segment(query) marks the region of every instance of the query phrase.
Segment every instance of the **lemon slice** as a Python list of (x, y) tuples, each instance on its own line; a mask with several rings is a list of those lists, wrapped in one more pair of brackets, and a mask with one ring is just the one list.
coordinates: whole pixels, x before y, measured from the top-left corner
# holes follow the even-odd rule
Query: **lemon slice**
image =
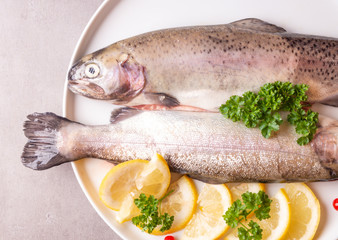
[(145, 167), (141, 172), (136, 180), (136, 188), (146, 195), (154, 195), (155, 198), (160, 198), (166, 193), (170, 183), (171, 177), (170, 171), (167, 163), (165, 159), (159, 154), (155, 153), (152, 157), (151, 161)]
[(295, 239), (299, 240), (312, 239), (316, 232), (320, 219), (320, 204), (318, 200), (314, 194), (311, 190), (306, 184), (302, 183), (290, 183), (285, 186), (286, 192), (290, 200), (291, 214), (291, 218), (290, 227), (285, 239)]
[(154, 229), (152, 234), (157, 235), (163, 235), (175, 232), (180, 230), (184, 228), (191, 218), (196, 209), (197, 201), (197, 191), (194, 182), (188, 176), (184, 175), (179, 179), (175, 182), (169, 186), (168, 193), (173, 190), (173, 192), (165, 198), (163, 200), (161, 204), (161, 213), (167, 213), (171, 216), (174, 216), (174, 221), (170, 229), (164, 232), (159, 231), (160, 227)]
[(167, 164), (163, 157), (158, 154), (154, 154), (151, 161), (141, 160), (140, 159), (132, 160), (119, 164), (112, 168), (106, 175), (102, 181), (99, 190), (99, 196), (106, 206), (116, 211), (118, 211), (116, 217), (117, 221), (121, 223), (131, 220), (135, 216), (139, 215), (140, 211), (134, 204), (134, 199), (139, 197), (141, 193), (148, 195), (152, 195), (156, 198), (160, 198), (165, 194), (170, 183), (171, 175)]
[(242, 183), (238, 184), (230, 183), (232, 184), (227, 184), (231, 193), (232, 198), (233, 202), (239, 199), (242, 200), (241, 195), (246, 192), (248, 191), (253, 193), (257, 193), (261, 190), (264, 191), (265, 189), (265, 185), (262, 183)]
[(254, 219), (261, 227), (263, 231), (263, 239), (275, 240), (276, 239), (283, 239), (288, 229), (290, 222), (290, 211), (289, 200), (286, 193), (282, 187), (272, 199), (270, 210), (270, 219), (265, 219), (259, 222), (259, 219)]
[(122, 223), (130, 220), (134, 217), (141, 214), (140, 210), (134, 203), (134, 199), (138, 198), (139, 196), (139, 191), (133, 191), (128, 194), (127, 194), (123, 200), (121, 207), (118, 211), (116, 216), (116, 220), (120, 223)]
[(204, 240), (211, 239), (215, 239), (219, 237), (226, 232), (229, 227), (225, 222), (222, 216), (225, 212), (231, 205), (231, 195), (229, 190), (224, 184), (216, 185), (208, 184), (204, 184), (204, 185), (198, 197), (197, 206), (197, 210), (190, 221), (187, 225), (184, 230), (182, 239), (199, 239)]
[[(253, 216), (247, 220), (248, 221), (243, 224), (247, 226), (251, 220), (259, 224), (263, 231), (262, 234), (262, 239), (267, 240), (274, 240), (283, 239), (287, 231), (290, 221), (290, 213), (289, 200), (286, 194), (284, 189), (280, 189), (277, 193), (272, 199), (270, 210), (270, 219), (265, 219), (261, 221)], [(227, 240), (233, 240), (238, 239), (238, 227), (232, 230), (225, 238)]]
[(125, 198), (129, 194), (137, 188), (135, 182), (139, 175), (148, 163), (149, 162), (145, 160), (137, 159), (136, 160), (132, 160), (121, 163), (113, 167), (106, 175), (103, 179), (100, 186), (99, 190), (99, 194), (100, 198), (106, 206), (116, 211), (120, 209)]

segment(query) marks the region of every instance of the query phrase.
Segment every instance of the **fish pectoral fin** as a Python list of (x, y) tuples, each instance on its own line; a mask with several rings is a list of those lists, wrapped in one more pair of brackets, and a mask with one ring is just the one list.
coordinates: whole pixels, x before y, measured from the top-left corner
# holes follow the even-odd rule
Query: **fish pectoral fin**
[(320, 103), (323, 103), (321, 104), (337, 107), (338, 105), (338, 93), (335, 94), (330, 96), (325, 98), (326, 99), (321, 100)]
[(248, 19), (244, 19), (230, 23), (232, 26), (239, 28), (251, 30), (263, 32), (274, 33), (281, 33), (286, 32), (286, 30), (282, 28), (259, 19), (253, 18), (246, 18)]
[(162, 105), (167, 107), (171, 107), (178, 106), (180, 103), (176, 98), (165, 93), (161, 93), (145, 92), (144, 95), (151, 103), (158, 105)]
[(119, 108), (113, 111), (112, 111), (110, 119), (110, 123), (116, 123), (123, 120), (133, 116), (139, 113), (140, 111), (141, 110), (136, 108), (130, 107), (121, 107), (123, 108)]

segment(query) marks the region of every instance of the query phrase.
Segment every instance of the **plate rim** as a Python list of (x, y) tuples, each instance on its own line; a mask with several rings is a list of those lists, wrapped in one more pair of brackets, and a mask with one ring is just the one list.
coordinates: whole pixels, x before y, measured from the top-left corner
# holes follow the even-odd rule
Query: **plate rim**
[[(110, 0), (104, 0), (96, 10), (89, 20), (82, 32), (78, 40), (74, 49), (67, 69), (70, 69), (74, 63), (85, 44), (84, 39), (91, 33), (89, 33), (95, 26), (102, 17), (101, 15), (109, 4), (113, 1)], [(100, 210), (90, 195), (86, 186), (81, 176), (81, 174), (76, 162), (70, 162), (75, 176), (83, 192), (88, 200), (95, 211), (100, 217), (120, 238), (125, 239), (122, 233), (116, 228), (112, 225)], [(68, 117), (70, 110), (68, 104), (71, 93), (68, 88), (68, 70), (65, 79), (64, 87), (63, 92), (62, 115), (64, 117)], [(117, 4), (120, 0), (114, 0)]]
[[(110, 10), (114, 9), (118, 4), (121, 0), (104, 0), (91, 17), (82, 32), (73, 51), (69, 64), (68, 69), (70, 69), (79, 56), (80, 52), (86, 47), (86, 43), (85, 39), (91, 37), (93, 33), (92, 31), (101, 21), (105, 17), (110, 13)], [(71, 162), (72, 169), (79, 184), (86, 197), (92, 206), (100, 217), (119, 237), (123, 239), (127, 239), (123, 232), (118, 228), (113, 225), (101, 210), (98, 206), (95, 201), (92, 197), (84, 181), (81, 171), (77, 162)], [(63, 92), (62, 117), (69, 117), (71, 114), (72, 108), (69, 104), (72, 94), (68, 89), (68, 70), (65, 78), (65, 82)], [(109, 11), (105, 12), (109, 7)]]

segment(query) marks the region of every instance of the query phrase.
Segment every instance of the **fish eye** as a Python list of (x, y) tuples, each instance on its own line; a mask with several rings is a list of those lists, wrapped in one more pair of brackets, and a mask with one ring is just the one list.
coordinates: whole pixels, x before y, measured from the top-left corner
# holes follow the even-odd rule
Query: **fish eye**
[(92, 63), (87, 65), (86, 66), (85, 71), (85, 75), (89, 78), (94, 78), (98, 76), (100, 72), (100, 69), (98, 65), (94, 63)]

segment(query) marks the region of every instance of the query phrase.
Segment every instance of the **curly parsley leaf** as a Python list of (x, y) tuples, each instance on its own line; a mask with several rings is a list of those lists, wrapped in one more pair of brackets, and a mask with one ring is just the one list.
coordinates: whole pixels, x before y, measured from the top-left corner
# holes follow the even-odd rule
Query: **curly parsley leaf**
[(318, 117), (318, 113), (314, 112), (311, 110), (306, 111), (302, 109), (298, 109), (293, 111), (289, 114), (287, 119), (289, 123), (296, 126), (296, 133), (303, 135), (296, 142), (300, 145), (305, 145), (309, 143), (312, 140), (317, 128)]
[(304, 84), (299, 84), (293, 85), (289, 82), (280, 82), (278, 81), (274, 83), (268, 83), (262, 86), (260, 90), (257, 94), (249, 91), (240, 96), (235, 95), (230, 97), (228, 101), (220, 106), (219, 110), (226, 118), (230, 118), (233, 122), (242, 121), (247, 128), (259, 127), (264, 138), (269, 138), (275, 132), (279, 130), (279, 127), (283, 122), (279, 111), (286, 111), (290, 112), (287, 118), (289, 123), (296, 126), (296, 132), (302, 136), (296, 141), (300, 145), (305, 145), (311, 141), (317, 128), (318, 114), (311, 111), (312, 110), (305, 111), (303, 107), (310, 107), (306, 104), (307, 98), (306, 91), (308, 90), (308, 86)]
[(252, 237), (251, 238), (251, 239), (258, 240), (262, 239), (262, 231), (263, 231), (257, 223), (252, 221), (253, 220), (251, 220), (248, 225), (251, 228), (247, 231), (249, 231)]
[(262, 230), (259, 225), (251, 220), (247, 228), (241, 227), (238, 230), (238, 236), (240, 240), (258, 240), (262, 239)]
[(257, 195), (256, 196), (256, 205), (258, 206), (257, 210), (254, 211), (256, 217), (260, 220), (266, 219), (270, 218), (269, 211), (270, 213), (270, 206), (272, 201), (264, 191), (259, 191)]
[(157, 226), (161, 225), (160, 231), (163, 232), (170, 229), (174, 220), (174, 216), (170, 216), (168, 213), (160, 214), (159, 212), (160, 204), (164, 197), (168, 196), (172, 192), (170, 192), (158, 201), (152, 194), (148, 197), (142, 192), (138, 198), (134, 200), (135, 205), (141, 210), (141, 214), (137, 216), (132, 218), (132, 223), (137, 226), (141, 227), (143, 231), (147, 231), (148, 233), (152, 233)]
[(230, 97), (230, 98), (228, 101), (229, 104), (223, 105), (220, 108), (221, 113), (228, 118), (229, 118), (234, 121), (234, 122), (239, 121), (242, 119), (242, 109), (244, 104), (243, 99), (243, 97), (240, 97), (235, 95), (235, 96)]
[(228, 225), (232, 228), (238, 227), (237, 226), (239, 222), (240, 216), (244, 216), (245, 215), (245, 219), (247, 215), (248, 214), (243, 214), (245, 213), (243, 212), (246, 208), (244, 204), (239, 200), (236, 200), (226, 212), (224, 216), (223, 214), (223, 217)]
[(272, 114), (273, 113), (270, 112), (266, 113), (265, 118), (261, 120), (261, 121), (259, 124), (259, 129), (260, 129), (262, 134), (265, 138), (269, 138), (271, 135), (273, 131), (277, 131), (279, 130), (279, 126), (281, 125), (283, 121), (279, 113), (276, 112)]
[(259, 224), (251, 220), (246, 227), (242, 222), (243, 220), (246, 221), (248, 215), (252, 212), (254, 212), (255, 216), (260, 220), (266, 219), (270, 218), (269, 211), (270, 213), (270, 206), (272, 201), (264, 191), (260, 191), (257, 193), (247, 192), (242, 194), (242, 200), (236, 200), (229, 208), (225, 213), (223, 217), (226, 222), (232, 229), (240, 225), (242, 226), (238, 228), (238, 233), (239, 239), (244, 240), (249, 240), (253, 239), (258, 240), (262, 239), (262, 230), (259, 225)]

